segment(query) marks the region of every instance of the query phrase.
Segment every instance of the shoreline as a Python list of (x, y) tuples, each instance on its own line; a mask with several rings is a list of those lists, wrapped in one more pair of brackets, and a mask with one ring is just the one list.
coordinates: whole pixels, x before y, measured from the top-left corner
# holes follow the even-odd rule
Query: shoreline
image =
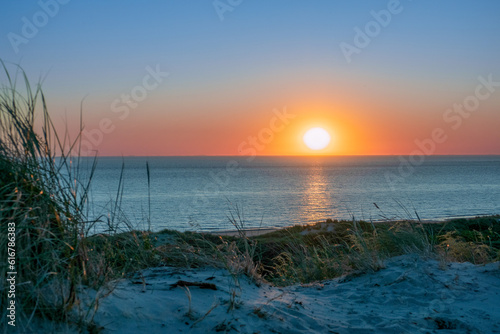
[[(198, 233), (205, 233), (218, 236), (227, 236), (236, 237), (243, 233), (248, 237), (254, 237), (298, 226), (306, 228), (321, 225), (321, 228), (328, 232), (328, 227), (325, 225), (333, 224), (334, 220), (330, 224), (327, 219), (326, 221), (322, 221), (313, 223), (298, 224), (280, 227), (265, 227), (245, 228), (241, 230), (235, 229), (211, 230), (206, 231), (206, 230), (199, 231)], [(485, 217), (491, 217), (500, 216), (497, 214), (483, 214), (479, 215), (474, 215), (454, 216), (443, 218), (422, 219), (420, 220), (414, 219), (382, 220), (370, 221), (375, 224), (388, 223), (393, 223), (405, 221), (409, 221), (418, 223), (420, 222), (424, 224), (432, 224), (445, 223), (445, 222), (457, 219), (469, 219)], [(336, 220), (340, 222), (344, 220)]]

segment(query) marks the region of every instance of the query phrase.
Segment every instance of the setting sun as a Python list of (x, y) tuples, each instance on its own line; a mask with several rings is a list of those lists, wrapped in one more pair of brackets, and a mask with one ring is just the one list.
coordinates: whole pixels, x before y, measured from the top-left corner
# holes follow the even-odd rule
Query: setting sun
[(315, 150), (320, 150), (325, 148), (330, 142), (331, 138), (329, 133), (324, 129), (319, 127), (315, 127), (307, 131), (303, 137), (304, 142), (310, 149)]

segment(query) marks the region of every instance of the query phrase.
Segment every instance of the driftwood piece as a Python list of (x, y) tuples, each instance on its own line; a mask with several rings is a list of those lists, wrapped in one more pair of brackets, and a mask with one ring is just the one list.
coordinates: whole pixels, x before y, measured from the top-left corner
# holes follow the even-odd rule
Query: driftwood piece
[(171, 289), (175, 288), (179, 286), (184, 287), (196, 286), (200, 288), (201, 289), (208, 289), (217, 290), (217, 289), (216, 285), (212, 283), (198, 282), (192, 282), (180, 280), (173, 284), (171, 284)]

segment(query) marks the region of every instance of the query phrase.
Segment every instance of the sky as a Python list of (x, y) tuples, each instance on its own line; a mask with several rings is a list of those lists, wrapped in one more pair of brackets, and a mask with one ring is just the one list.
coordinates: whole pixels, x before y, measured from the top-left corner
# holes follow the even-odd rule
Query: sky
[[(52, 119), (58, 128), (75, 138), (80, 126), (80, 109), (83, 113), (82, 147), (85, 154), (105, 156), (222, 155), (371, 155), (500, 154), (500, 1), (407, 0), (373, 1), (236, 0), (88, 1), (67, 0), (9, 1), (3, 3), (0, 15), (0, 58), (13, 69), (19, 64), (33, 83), (41, 80)], [(320, 126), (330, 134), (331, 140), (324, 149), (311, 150), (302, 139), (307, 129)], [(3, 84), (6, 75), (0, 75)]]

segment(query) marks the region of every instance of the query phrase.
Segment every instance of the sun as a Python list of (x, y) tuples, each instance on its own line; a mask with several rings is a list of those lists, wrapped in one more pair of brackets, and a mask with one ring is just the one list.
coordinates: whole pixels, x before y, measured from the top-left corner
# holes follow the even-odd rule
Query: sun
[(320, 127), (315, 127), (308, 130), (303, 136), (303, 140), (307, 147), (313, 150), (319, 150), (323, 149), (329, 145), (331, 138), (329, 133), (324, 129)]

